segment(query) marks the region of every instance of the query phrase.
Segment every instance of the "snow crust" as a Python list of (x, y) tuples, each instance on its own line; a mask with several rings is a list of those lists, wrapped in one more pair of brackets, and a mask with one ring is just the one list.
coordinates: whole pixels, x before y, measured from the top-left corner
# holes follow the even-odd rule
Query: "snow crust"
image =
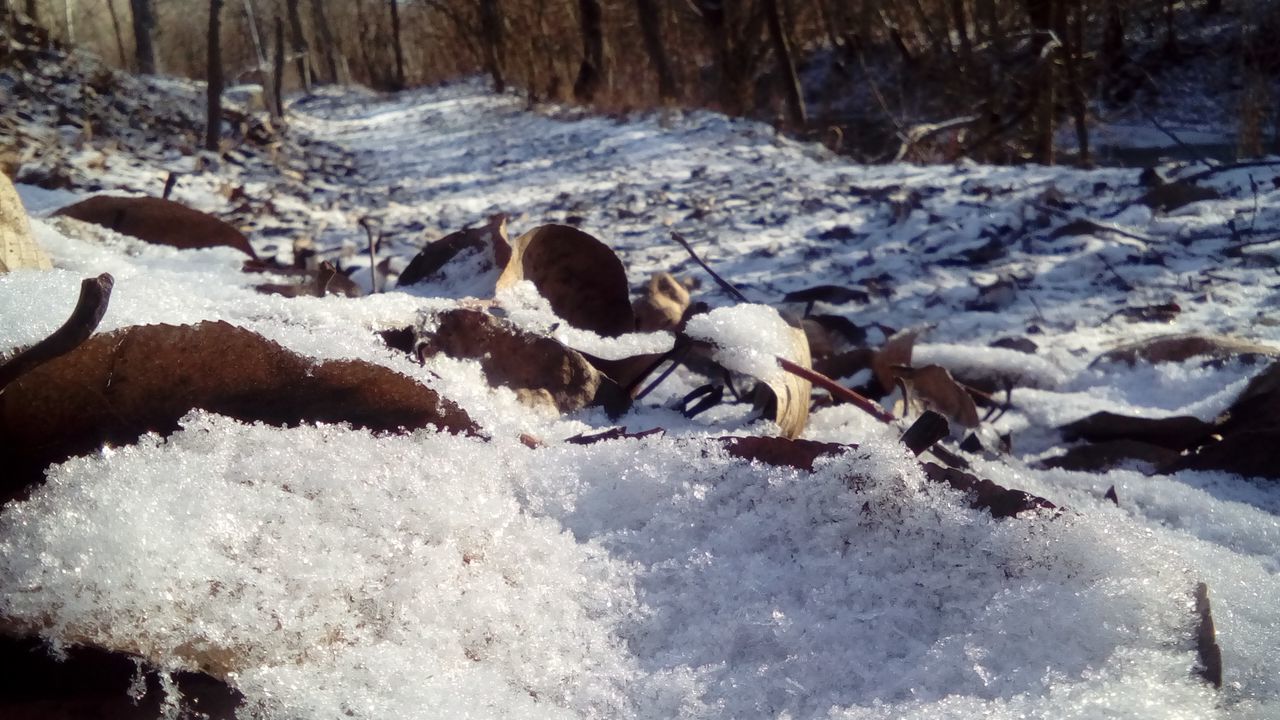
[[(768, 432), (740, 406), (724, 405), (689, 421), (668, 406), (706, 378), (682, 369), (621, 421), (630, 432), (664, 426), (666, 435), (577, 446), (559, 440), (614, 425), (598, 408), (558, 419), (520, 405), (510, 390), (488, 388), (476, 363), (435, 356), (423, 367), (385, 348), (374, 331), (411, 324), (491, 281), (357, 298), (285, 298), (257, 294), (233, 250), (175, 251), (57, 218), (32, 223), (56, 270), (0, 275), (0, 356), (43, 338), (65, 320), (83, 277), (111, 271), (117, 283), (102, 329), (224, 318), (316, 359), (359, 358), (391, 367), (441, 391), (483, 425), (488, 441), (425, 432), (383, 437), (338, 426), (272, 429), (195, 411), (177, 434), (66, 461), (30, 499), (0, 509), (0, 615), (39, 627), (52, 645), (92, 642), (139, 653), (169, 670), (202, 668), (224, 677), (248, 697), (244, 718), (1060, 718), (1271, 718), (1280, 712), (1280, 496), (1274, 483), (1203, 471), (1150, 477), (1126, 469), (1100, 474), (1035, 469), (1027, 463), (1063, 449), (1054, 427), (1097, 411), (1214, 417), (1260, 368), (1239, 363), (1090, 367), (1099, 352), (1141, 337), (1194, 329), (1280, 343), (1274, 271), (1255, 262), (1205, 268), (1226, 241), (1188, 238), (1255, 210), (1245, 175), (1218, 178), (1228, 198), (1160, 216), (1133, 202), (1136, 171), (1045, 168), (853, 166), (757, 125), (703, 113), (629, 119), (545, 117), (466, 84), (383, 99), (332, 91), (296, 110), (291, 129), (345, 147), (388, 190), (387, 223), (422, 217), (450, 231), (506, 210), (517, 228), (561, 220), (570, 211), (607, 230), (635, 285), (656, 271), (696, 271), (665, 239), (661, 219), (699, 227), (685, 233), (718, 271), (762, 299), (820, 283), (855, 285), (889, 275), (887, 294), (839, 311), (857, 325), (934, 326), (914, 361), (1018, 377), (1013, 409), (990, 427), (1015, 438), (1011, 457), (968, 456), (977, 475), (1054, 500), (1065, 512), (998, 523), (950, 490), (925, 481), (892, 430), (846, 404), (813, 411), (805, 438), (860, 446), (805, 473), (730, 458), (713, 436)], [(729, 368), (759, 376), (775, 370), (787, 325), (773, 309), (701, 294), (718, 307), (689, 324)], [(558, 325), (528, 286), (505, 302), (512, 320), (594, 354), (665, 351), (670, 335), (596, 339)], [(1194, 678), (1192, 587), (1208, 582), (1227, 676), (1218, 693)], [(1094, 235), (1049, 237), (1041, 197), (1054, 187), (1085, 204), (1070, 209), (1152, 238), (1131, 243)], [(1116, 319), (1117, 309), (1175, 300), (1184, 308), (1170, 323)], [(349, 242), (357, 213), (321, 203), (327, 244)], [(163, 169), (107, 166), (102, 182), (141, 188), (164, 179)], [(205, 208), (219, 204), (216, 177), (184, 179), (180, 199)], [(956, 256), (1017, 232), (1002, 258), (976, 268)], [(986, 346), (1011, 334), (1035, 338), (1035, 356)], [(66, 199), (24, 186), (22, 194), (42, 216)], [(1012, 274), (1024, 278), (979, 310), (982, 288)], [(1280, 227), (1265, 201), (1256, 222)], [(1120, 506), (1101, 497), (1114, 485)]]

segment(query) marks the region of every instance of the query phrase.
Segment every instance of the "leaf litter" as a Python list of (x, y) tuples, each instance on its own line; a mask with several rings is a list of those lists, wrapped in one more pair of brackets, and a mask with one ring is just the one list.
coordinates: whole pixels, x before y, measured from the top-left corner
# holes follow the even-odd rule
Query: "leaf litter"
[[(689, 421), (667, 404), (706, 379), (692, 362), (620, 421), (639, 429), (664, 426), (664, 435), (614, 437), (583, 447), (557, 441), (611, 424), (601, 408), (548, 417), (487, 386), (478, 362), (436, 355), (422, 367), (385, 349), (375, 333), (454, 306), (419, 294), (283, 299), (256, 296), (223, 255), (186, 259), (156, 248), (127, 259), (37, 226), (59, 263), (104, 263), (136, 297), (120, 296), (124, 325), (164, 320), (155, 295), (180, 288), (169, 320), (230, 319), (316, 359), (358, 358), (433, 387), (478, 420), (488, 440), (423, 431), (387, 438), (337, 424), (273, 429), (198, 410), (178, 418), (178, 431), (57, 464), (29, 501), (0, 512), (6, 579), (27, 592), (3, 595), (0, 612), (53, 638), (127, 650), (163, 667), (202, 666), (226, 676), (260, 715), (320, 716), (341, 708), (409, 716), (445, 714), (478, 704), (523, 716), (738, 716), (784, 712), (800, 717), (1053, 716), (1068, 707), (1189, 717), (1246, 716), (1275, 706), (1268, 655), (1275, 626), (1267, 609), (1248, 600), (1275, 584), (1275, 524), (1264, 495), (1184, 471), (1168, 479), (1114, 473), (1126, 507), (1100, 506), (1105, 487), (1078, 473), (1011, 469), (1005, 462), (935, 446), (937, 456), (963, 460), (973, 472), (916, 462), (890, 426), (847, 404), (810, 413), (801, 440), (847, 446), (839, 454), (812, 453), (807, 468), (752, 462), (727, 450), (719, 436), (777, 430), (730, 402)], [(1122, 171), (858, 168), (863, 183), (925, 182), (929, 191), (910, 194), (910, 214), (888, 217), (873, 260), (891, 269), (869, 304), (839, 308), (859, 327), (933, 325), (930, 337), (943, 344), (993, 341), (1021, 324), (1061, 382), (1020, 390), (995, 428), (1028, 438), (1026, 458), (1055, 445), (1047, 429), (1107, 407), (1107, 377), (1086, 366), (1101, 346), (1134, 333), (1105, 319), (1119, 308), (1143, 305), (1114, 289), (1111, 272), (1079, 273), (1071, 253), (1033, 245), (983, 262), (1040, 264), (1040, 290), (1019, 285), (991, 312), (963, 311), (974, 293), (969, 279), (914, 263), (906, 248), (925, 232), (917, 218), (951, 203), (975, 174), (989, 184), (1037, 182), (1047, 173), (1060, 189), (1101, 176), (1123, 186)], [(296, 125), (371, 161), (388, 155), (354, 122), (327, 125), (327, 112), (365, 119), (384, 112), (441, 121), (452, 144), (468, 137), (454, 103), (479, 96), (463, 85), (416, 106), (413, 93), (378, 108), (337, 96), (317, 100)], [(734, 253), (711, 258), (719, 271), (758, 296), (777, 297), (867, 266), (862, 233), (850, 236), (851, 256), (805, 262), (808, 274), (789, 273), (800, 256), (774, 252), (768, 265), (744, 261), (777, 237), (733, 227)], [(576, 302), (618, 309), (569, 322), (627, 334), (628, 273), (681, 272), (679, 256), (656, 253), (631, 266), (660, 225), (642, 217), (608, 232), (627, 261), (605, 289), (548, 302), (557, 315)], [(634, 127), (666, 142), (733, 137), (744, 164), (765, 163), (826, 182), (853, 170), (714, 117), (693, 115), (669, 134), (641, 121)], [(1220, 697), (1192, 677), (1197, 620), (1187, 569), (1211, 583), (1226, 678)], [(528, 226), (552, 216), (545, 204), (498, 181), (482, 188)], [(15, 307), (72, 279), (56, 271), (43, 281), (21, 273), (0, 283)], [(539, 293), (574, 296), (577, 281), (554, 260), (527, 277)], [(986, 492), (1030, 511), (999, 525), (967, 505)], [(1157, 504), (1139, 483), (1182, 492), (1181, 523), (1157, 521)], [(879, 358), (886, 393), (912, 364), (912, 342)], [(41, 337), (30, 314), (4, 317), (11, 348)], [(1204, 321), (1207, 306), (1179, 296), (1175, 327)], [(1047, 302), (1074, 283), (1096, 289), (1104, 301)], [(474, 222), (443, 194), (436, 221), (458, 227)], [(1160, 377), (1208, 382), (1219, 369), (1175, 366)], [(597, 120), (553, 125), (572, 137), (613, 132)], [(958, 224), (933, 231), (927, 241), (942, 252), (965, 231)], [(674, 191), (721, 177), (715, 172), (665, 176)], [(370, 675), (401, 676), (432, 668), (397, 691), (369, 681)], [(1221, 504), (1197, 489), (1221, 486), (1247, 501)], [(582, 183), (581, 201), (603, 209), (611, 198)], [(1163, 270), (1123, 268), (1136, 289)], [(691, 229), (688, 242), (714, 255), (720, 245)], [(515, 135), (545, 119), (507, 114)], [(762, 438), (748, 454), (758, 459), (786, 440)], [(1146, 228), (1140, 214), (1122, 207), (1115, 223)], [(1050, 498), (1067, 512), (1037, 512), (1029, 498)], [(1087, 261), (1094, 239), (1064, 236)], [(1073, 330), (1081, 313), (1105, 324), (1097, 331)], [(1209, 516), (1237, 521), (1225, 532), (1202, 521)], [(731, 221), (711, 204), (702, 222)], [(1257, 374), (1226, 360), (1232, 378)], [(383, 221), (394, 231), (406, 219), (390, 211)], [(984, 492), (983, 474), (1009, 484)], [(428, 137), (414, 151), (434, 153)], [(1247, 329), (1208, 323), (1222, 333)]]

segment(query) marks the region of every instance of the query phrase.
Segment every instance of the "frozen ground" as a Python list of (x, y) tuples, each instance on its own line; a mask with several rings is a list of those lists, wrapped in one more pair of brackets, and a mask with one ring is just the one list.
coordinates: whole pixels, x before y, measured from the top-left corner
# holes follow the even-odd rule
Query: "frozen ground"
[[(731, 305), (667, 237), (675, 229), (754, 302), (778, 305), (786, 292), (826, 283), (867, 289), (869, 302), (818, 306), (863, 327), (926, 328), (916, 359), (1020, 379), (1011, 411), (980, 431), (987, 445), (1010, 434), (1012, 454), (968, 456), (978, 474), (1069, 507), (1065, 514), (998, 521), (924, 478), (891, 431), (847, 404), (815, 410), (804, 438), (860, 445), (807, 473), (731, 459), (710, 436), (772, 433), (737, 405), (687, 420), (668, 406), (703, 379), (682, 371), (619, 421), (632, 431), (666, 427), (667, 435), (575, 446), (561, 439), (614, 425), (597, 409), (562, 418), (521, 406), (510, 391), (488, 389), (476, 364), (435, 358), (423, 368), (384, 348), (373, 331), (407, 324), (468, 288), (466, 280), (359, 298), (282, 298), (257, 294), (232, 250), (177, 251), (39, 218), (76, 194), (19, 187), (56, 270), (0, 275), (0, 352), (39, 340), (63, 321), (82, 277), (110, 271), (117, 285), (103, 328), (224, 318), (315, 358), (360, 357), (417, 377), (462, 405), (492, 438), (484, 441), (428, 432), (382, 438), (344, 427), (273, 429), (194, 412), (177, 434), (65, 462), (30, 500), (0, 511), (0, 615), (42, 624), (51, 642), (84, 641), (139, 652), (168, 669), (214, 666), (248, 697), (245, 715), (292, 717), (1266, 718), (1280, 716), (1280, 491), (1274, 482), (1205, 471), (1148, 477), (1138, 466), (1102, 474), (1036, 469), (1030, 463), (1064, 449), (1055, 427), (1097, 411), (1213, 418), (1260, 368), (1241, 363), (1091, 364), (1105, 349), (1140, 337), (1186, 331), (1229, 334), (1278, 345), (1276, 247), (1261, 243), (1280, 229), (1275, 167), (1224, 172), (1209, 181), (1224, 197), (1162, 213), (1143, 205), (1137, 171), (963, 165), (861, 167), (777, 136), (769, 127), (704, 113), (619, 120), (540, 111), (465, 84), (390, 97), (335, 92), (293, 104), (291, 132), (308, 153), (288, 161), (307, 170), (297, 182), (278, 183), (275, 168), (249, 165), (185, 177), (174, 196), (204, 210), (235, 214), (225, 186), (240, 186), (260, 210), (250, 229), (261, 254), (288, 256), (293, 236), (312, 234), (323, 248), (350, 248), (342, 263), (369, 285), (359, 218), (378, 219), (401, 268), (422, 242), (505, 211), (514, 234), (549, 221), (575, 223), (616, 249), (637, 289), (657, 270), (703, 279), (699, 300)], [(1216, 692), (1195, 677), (1193, 587), (1208, 583), (1224, 657), (1225, 686)], [(156, 192), (171, 168), (141, 153), (112, 160), (94, 176), (103, 186)], [(1144, 321), (1136, 309), (1174, 302), (1181, 310), (1165, 322)], [(1034, 355), (989, 346), (1004, 338), (1032, 339)], [(1119, 229), (1062, 232), (1082, 217)]]

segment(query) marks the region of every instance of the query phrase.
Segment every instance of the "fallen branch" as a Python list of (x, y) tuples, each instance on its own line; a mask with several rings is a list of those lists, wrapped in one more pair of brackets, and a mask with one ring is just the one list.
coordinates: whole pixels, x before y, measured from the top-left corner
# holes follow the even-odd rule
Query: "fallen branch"
[(807, 380), (813, 384), (826, 390), (835, 397), (853, 404), (881, 422), (888, 424), (895, 422), (894, 416), (884, 411), (867, 398), (852, 390), (841, 385), (833, 379), (811, 369), (804, 367), (782, 357), (776, 357), (777, 361), (784, 370)]
[(104, 273), (95, 278), (87, 278), (82, 281), (79, 299), (68, 320), (48, 337), (15, 356), (0, 366), (0, 394), (9, 385), (37, 367), (73, 350), (89, 338), (96, 329), (107, 309), (114, 281), (110, 274)]

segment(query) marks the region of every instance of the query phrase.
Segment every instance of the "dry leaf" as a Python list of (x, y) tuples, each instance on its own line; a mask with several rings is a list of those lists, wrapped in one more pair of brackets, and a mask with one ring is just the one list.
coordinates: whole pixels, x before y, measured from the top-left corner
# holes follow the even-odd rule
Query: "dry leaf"
[(1238, 356), (1261, 357), (1280, 357), (1280, 348), (1255, 343), (1234, 337), (1187, 334), (1177, 334), (1152, 337), (1108, 351), (1095, 360), (1091, 366), (1104, 362), (1122, 362), (1131, 366), (1139, 361), (1153, 363), (1180, 362), (1196, 357), (1207, 357), (1220, 360)]
[(902, 330), (888, 338), (883, 346), (876, 354), (872, 361), (872, 370), (881, 387), (881, 395), (890, 393), (895, 385), (895, 380), (897, 373), (894, 368), (900, 366), (910, 366), (915, 341), (919, 335), (920, 330)]
[(494, 216), (483, 226), (461, 230), (429, 243), (414, 257), (399, 277), (398, 286), (407, 286), (423, 281), (439, 271), (451, 260), (465, 250), (489, 251), (486, 258), (494, 268), (505, 268), (510, 260), (512, 250), (506, 233), (506, 215), (499, 214)]
[(9, 178), (0, 173), (0, 273), (26, 268), (44, 270), (52, 269), (52, 262), (45, 252), (36, 244), (32, 235), (27, 214), (15, 189)]
[(203, 322), (196, 325), (154, 325), (129, 327), (91, 338), (75, 350), (25, 374), (0, 394), (0, 457), (5, 467), (43, 468), (46, 464), (90, 451), (104, 443), (129, 444), (146, 432), (168, 433), (176, 429), (178, 420), (195, 407), (243, 420), (288, 426), (306, 422), (347, 422), (370, 430), (388, 431), (436, 426), (455, 432), (477, 432), (477, 428), (465, 412), (415, 380), (384, 367), (357, 360), (314, 362), (250, 331), (222, 322)]
[[(780, 368), (765, 378), (757, 378), (761, 381), (757, 386), (754, 402), (755, 409), (779, 425), (781, 437), (794, 439), (804, 431), (808, 418), (812, 385), (809, 380)], [(805, 368), (812, 368), (808, 342), (803, 329), (789, 323), (791, 345), (784, 358)]]
[(361, 297), (364, 293), (360, 286), (339, 270), (330, 261), (324, 261), (318, 265), (315, 271), (303, 271), (303, 279), (296, 283), (266, 283), (255, 286), (255, 290), (264, 294), (273, 294), (288, 297), (324, 297), (328, 295), (338, 295), (348, 297)]
[(978, 427), (980, 421), (974, 401), (970, 393), (958, 384), (946, 369), (938, 365), (929, 365), (921, 368), (899, 367), (894, 369), (908, 386), (911, 399), (920, 401), (926, 409), (933, 409), (953, 422), (968, 428)]
[(543, 225), (523, 234), (514, 244), (510, 261), (497, 282), (497, 289), (507, 288), (523, 280), (531, 281), (559, 317), (575, 327), (593, 331), (605, 337), (613, 337), (634, 331), (636, 324), (630, 301), (625, 269), (616, 255), (607, 245), (577, 228), (563, 225)]
[(1043, 467), (1096, 472), (1107, 470), (1127, 461), (1132, 460), (1147, 462), (1159, 468), (1177, 460), (1180, 453), (1176, 450), (1143, 441), (1126, 439), (1117, 439), (1077, 446), (1060, 455), (1045, 459), (1038, 464)]
[(1183, 416), (1153, 419), (1125, 416), (1109, 412), (1099, 412), (1059, 428), (1065, 440), (1073, 441), (1082, 439), (1091, 442), (1104, 442), (1114, 440), (1135, 440), (1179, 450), (1195, 446), (1207, 439), (1214, 431), (1213, 425), (1191, 416)]
[(758, 462), (774, 466), (785, 466), (812, 472), (814, 463), (820, 457), (837, 455), (849, 449), (856, 449), (857, 445), (849, 445), (780, 437), (722, 437), (717, 439), (730, 455), (751, 461)]
[(224, 246), (237, 249), (256, 259), (257, 255), (246, 237), (234, 227), (214, 217), (169, 200), (151, 197), (125, 197), (100, 195), (58, 210), (56, 214), (91, 223), (155, 244), (167, 245), (183, 249), (192, 249)]
[(647, 284), (644, 294), (633, 305), (637, 332), (650, 332), (675, 330), (679, 325), (690, 302), (690, 295), (686, 286), (669, 273), (663, 272), (654, 275)]
[(425, 357), (441, 353), (458, 359), (478, 359), (489, 383), (514, 389), (522, 401), (535, 406), (549, 406), (560, 412), (570, 412), (592, 405), (601, 405), (614, 415), (625, 410), (628, 402), (620, 387), (598, 370), (581, 354), (551, 339), (530, 334), (501, 319), (474, 310), (456, 309), (438, 315), (438, 326), (432, 332), (424, 332), (419, 352)]
[(1056, 509), (1055, 504), (1043, 498), (1019, 490), (1005, 488), (989, 480), (983, 479), (969, 473), (935, 464), (927, 461), (921, 465), (926, 477), (933, 481), (945, 483), (971, 495), (970, 507), (977, 509), (987, 509), (994, 518), (1013, 517), (1024, 511), (1032, 511), (1040, 509)]

